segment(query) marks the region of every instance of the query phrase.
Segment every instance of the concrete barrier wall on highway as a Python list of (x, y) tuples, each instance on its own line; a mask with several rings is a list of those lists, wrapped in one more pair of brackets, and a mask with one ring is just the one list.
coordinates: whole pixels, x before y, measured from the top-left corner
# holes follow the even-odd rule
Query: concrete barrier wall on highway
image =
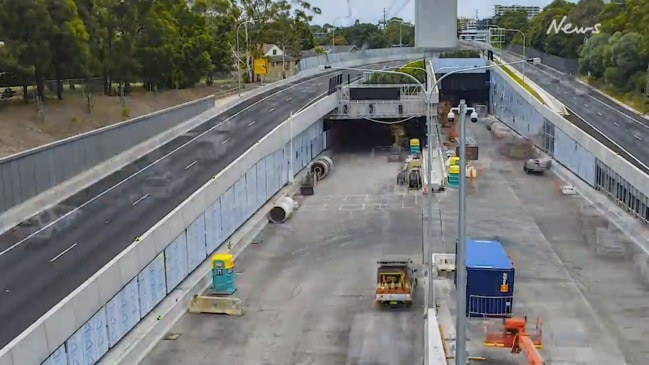
[(20, 153), (0, 159), (0, 212), (6, 211), (98, 164), (188, 119), (205, 111), (214, 106), (214, 97), (210, 96), (116, 124), (58, 141)]
[[(324, 149), (323, 116), (337, 106), (337, 95), (331, 95), (294, 116), (291, 127), (285, 122), (270, 133), (211, 180), (157, 224), (30, 327), (0, 352), (0, 365), (61, 364), (94, 364), (203, 261), (222, 244), (226, 242), (229, 236), (288, 181), (290, 157), (293, 157), (293, 171), (299, 171)], [(289, 156), (291, 132), (294, 137), (293, 144), (294, 156)]]
[[(213, 97), (208, 97), (203, 99), (165, 110), (44, 146), (0, 160), (0, 232), (10, 228), (39, 212), (38, 208), (48, 208), (145, 154), (152, 150), (147, 146), (160, 140), (167, 140), (181, 134), (195, 126), (189, 120), (214, 106)], [(334, 66), (350, 67), (380, 62), (417, 59), (423, 57), (423, 53), (414, 53), (414, 48), (401, 48), (384, 51), (380, 50), (363, 51), (338, 57), (328, 57)], [(242, 107), (254, 100), (274, 92), (279, 88), (293, 82), (297, 82), (308, 77), (330, 72), (316, 68), (318, 62), (305, 60), (312, 68), (303, 71), (296, 75), (249, 92), (243, 97), (221, 108), (216, 108), (213, 112), (218, 113), (228, 108)], [(167, 132), (165, 138), (157, 138), (162, 132)], [(175, 127), (176, 131), (168, 132)]]
[(415, 59), (424, 57), (424, 51), (420, 49), (412, 47), (394, 47), (396, 48), (373, 49), (349, 53), (335, 53), (301, 59), (297, 66), (300, 73), (310, 70), (317, 69), (321, 65), (351, 66), (353, 64), (359, 65), (363, 63), (355, 62), (360, 59), (377, 59), (389, 61), (391, 57), (406, 55), (416, 55)]
[[(0, 365), (38, 364), (44, 361), (48, 364), (93, 363), (121, 338), (172, 289), (183, 278), (202, 260), (222, 243), (220, 238), (228, 236), (261, 205), (257, 199), (264, 202), (288, 180), (288, 142), (291, 130), (285, 122), (229, 166), (140, 238), (0, 351)], [(321, 126), (311, 127), (315, 121), (337, 106), (337, 95), (330, 95), (292, 118), (295, 155), (295, 172), (324, 148), (324, 137)], [(423, 53), (408, 53), (409, 49), (401, 49), (400, 52), (390, 52), (391, 56), (381, 57), (360, 53), (337, 65), (347, 67), (383, 62), (423, 58)], [(233, 107), (285, 84), (326, 72), (315, 68), (252, 92), (243, 99), (228, 106)], [(253, 181), (267, 189), (248, 193), (248, 185), (252, 189)], [(195, 249), (203, 245), (203, 235), (205, 250)], [(217, 218), (220, 211), (229, 212)]]
[(495, 68), (491, 75), (491, 86), (490, 101), (492, 113), (505, 124), (522, 135), (529, 137), (539, 147), (590, 185), (596, 187), (595, 169), (597, 160), (605, 165), (646, 197), (649, 196), (649, 184), (646, 183), (647, 175), (598, 141), (541, 103), (518, 84), (506, 75), (502, 70)]

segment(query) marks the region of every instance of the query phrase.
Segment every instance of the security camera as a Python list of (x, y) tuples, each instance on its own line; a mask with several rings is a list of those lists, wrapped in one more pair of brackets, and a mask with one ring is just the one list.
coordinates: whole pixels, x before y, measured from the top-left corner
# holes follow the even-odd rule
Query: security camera
[(447, 118), (449, 122), (453, 122), (455, 118), (455, 115), (453, 111), (450, 111), (447, 116)]
[(475, 111), (470, 114), (470, 118), (471, 122), (476, 123), (478, 120), (478, 115)]

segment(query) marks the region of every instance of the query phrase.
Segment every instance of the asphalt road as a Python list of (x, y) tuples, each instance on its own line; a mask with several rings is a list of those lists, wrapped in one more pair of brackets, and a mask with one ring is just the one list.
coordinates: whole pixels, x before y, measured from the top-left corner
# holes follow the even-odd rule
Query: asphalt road
[[(629, 110), (594, 91), (587, 86), (575, 81), (573, 77), (562, 73), (549, 67), (525, 64), (525, 75), (565, 105), (573, 116), (566, 118), (588, 133), (597, 138), (598, 131), (616, 144), (618, 148), (607, 141), (598, 140), (617, 152), (639, 168), (649, 173), (649, 124), (649, 120)], [(502, 59), (508, 62), (520, 60), (518, 56), (503, 52)], [(523, 71), (523, 64), (518, 64), (511, 66)], [(584, 124), (582, 120), (591, 125), (595, 130)], [(619, 147), (624, 150), (620, 152)]]
[(299, 109), (328, 91), (330, 75), (295, 83), (243, 110), (231, 109), (220, 114), (206, 123), (154, 151), (55, 207), (0, 235), (0, 339), (0, 348), (4, 346), (92, 275), (189, 196), (212, 177), (228, 165), (261, 138)]
[(404, 365), (423, 364), (424, 286), (418, 286), (412, 307), (389, 309), (375, 305), (376, 261), (388, 255), (407, 255), (413, 259), (417, 268), (421, 267), (422, 198), (394, 185), (399, 164), (388, 163), (386, 155), (371, 156), (369, 147), (362, 153), (332, 155), (336, 165), (335, 170), (317, 186), (316, 195), (301, 198), (299, 207), (284, 225), (269, 225), (237, 259), (237, 297), (242, 300), (245, 313), (243, 317), (218, 316), (186, 313), (170, 331), (180, 336), (174, 341), (160, 341), (141, 365), (271, 365)]

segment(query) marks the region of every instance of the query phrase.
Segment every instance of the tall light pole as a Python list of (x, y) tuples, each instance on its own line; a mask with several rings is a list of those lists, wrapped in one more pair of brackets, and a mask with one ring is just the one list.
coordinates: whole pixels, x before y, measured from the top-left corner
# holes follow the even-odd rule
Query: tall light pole
[(242, 22), (237, 26), (236, 31), (236, 41), (237, 63), (238, 86), (237, 88), (238, 92), (238, 95), (241, 96), (241, 65), (240, 67), (241, 57), (239, 43), (239, 33), (241, 25), (246, 25), (246, 49), (248, 46), (248, 41), (247, 24), (254, 24), (254, 20), (247, 20)]
[(449, 114), (449, 119), (454, 119), (454, 113), (459, 113), (460, 143), (460, 153), (459, 160), (460, 165), (458, 231), (456, 266), (457, 278), (456, 284), (457, 296), (456, 339), (456, 365), (466, 365), (466, 236), (466, 144), (466, 116), (467, 112), (471, 112), (471, 120), (477, 123), (477, 115), (474, 108), (468, 108), (464, 99), (461, 99), (458, 107), (452, 108)]

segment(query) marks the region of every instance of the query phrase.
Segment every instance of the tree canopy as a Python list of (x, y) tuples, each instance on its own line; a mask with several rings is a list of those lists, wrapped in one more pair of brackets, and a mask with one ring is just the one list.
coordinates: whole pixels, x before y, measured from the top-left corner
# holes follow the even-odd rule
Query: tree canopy
[(367, 49), (382, 48), (401, 45), (404, 46), (414, 46), (414, 42), (415, 34), (414, 25), (398, 17), (394, 17), (387, 20), (385, 29), (376, 24), (370, 23), (361, 23), (358, 19), (351, 26), (342, 26), (339, 24), (325, 24), (321, 26), (315, 25), (311, 27), (313, 33), (322, 35), (318, 39), (319, 46), (342, 45), (353, 45), (361, 49)]
[[(288, 54), (298, 56), (301, 50), (315, 47), (309, 22), (322, 11), (304, 0), (33, 0), (0, 0), (0, 38), (5, 44), (0, 50), (0, 83), (6, 85), (22, 85), (26, 96), (27, 85), (36, 84), (39, 98), (44, 99), (44, 83), (46, 79), (56, 81), (58, 96), (62, 98), (62, 80), (77, 78), (103, 78), (103, 92), (109, 95), (128, 93), (132, 83), (141, 82), (149, 89), (190, 87), (204, 79), (209, 81), (216, 72), (229, 72), (241, 61), (243, 69), (250, 69), (251, 59), (260, 56), (262, 43), (273, 43), (285, 49)], [(240, 53), (236, 53), (237, 33), (239, 31)]]
[[(624, 93), (645, 91), (647, 69), (649, 61), (649, 0), (630, 0), (613, 2), (606, 4), (601, 0), (580, 0), (576, 3), (560, 0), (554, 0), (526, 25), (526, 20), (522, 13), (506, 13), (498, 19), (498, 26), (517, 29), (526, 32), (527, 45), (545, 53), (567, 58), (579, 58), (580, 72), (614, 87)], [(508, 37), (507, 41), (520, 43), (520, 39)], [(556, 31), (557, 27), (567, 31)]]

